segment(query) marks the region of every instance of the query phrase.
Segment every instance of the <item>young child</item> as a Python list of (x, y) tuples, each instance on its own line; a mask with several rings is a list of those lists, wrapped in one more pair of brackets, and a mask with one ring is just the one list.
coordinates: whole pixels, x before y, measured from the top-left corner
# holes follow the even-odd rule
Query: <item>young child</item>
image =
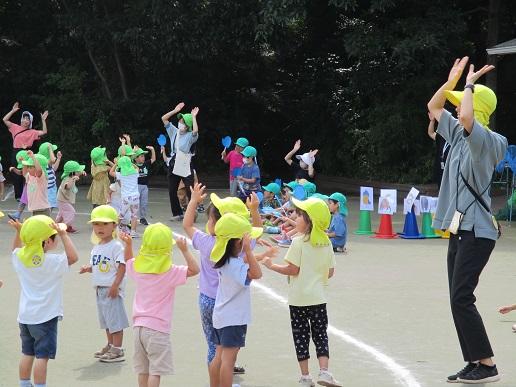
[(229, 174), (230, 192), (230, 196), (236, 197), (238, 190), (238, 185), (233, 172), (237, 168), (241, 168), (243, 165), (243, 158), (242, 153), (243, 149), (249, 145), (249, 141), (245, 138), (242, 137), (237, 139), (235, 143), (235, 149), (231, 151), (226, 155), (226, 150), (225, 148), (221, 154), (222, 159), (226, 164), (229, 163)]
[(172, 264), (172, 248), (175, 243), (170, 228), (161, 223), (156, 223), (146, 228), (143, 235), (141, 248), (137, 256), (133, 257), (132, 238), (127, 234), (121, 234), (121, 239), (126, 243), (125, 256), (127, 275), (135, 281), (136, 287), (133, 304), (133, 313), (134, 351), (133, 364), (134, 370), (138, 375), (138, 386), (143, 387), (159, 387), (161, 376), (173, 373), (172, 348), (170, 340), (176, 286), (184, 285), (189, 277), (196, 276), (200, 272), (197, 263), (188, 249), (186, 239), (182, 238), (177, 240), (177, 244), (188, 266)]
[[(203, 201), (206, 195), (204, 194), (205, 188), (202, 184), (195, 184), (192, 190), (191, 200), (188, 205), (183, 222), (183, 227), (187, 235), (192, 241), (192, 247), (200, 252), (200, 265), (201, 269), (199, 280), (199, 306), (202, 325), (208, 347), (207, 360), (208, 367), (214, 358), (216, 349), (214, 337), (214, 330), (212, 320), (213, 310), (219, 282), (218, 275), (213, 263), (210, 258), (211, 252), (215, 243), (215, 225), (222, 215), (228, 213), (235, 213), (248, 218), (250, 209), (253, 225), (258, 227), (262, 225), (258, 211), (259, 201), (255, 194), (248, 199), (247, 206), (239, 199), (235, 197), (220, 198), (214, 193), (210, 195), (211, 203), (207, 210), (206, 233), (194, 227), (197, 204)], [(245, 373), (244, 367), (234, 366), (234, 373)], [(268, 250), (268, 255), (275, 255), (274, 250)]]
[[(10, 172), (20, 176), (25, 176), (27, 172), (27, 167), (23, 165), (23, 161), (29, 159), (28, 155), (26, 150), (21, 150), (17, 152), (16, 157), (17, 163), (17, 167), (11, 166), (9, 169)], [(22, 191), (18, 206), (18, 210), (13, 214), (13, 217), (18, 220), (20, 219), (27, 205), (27, 185), (25, 180)]]
[[(216, 347), (215, 357), (209, 365), (211, 386), (232, 386), (234, 368), (239, 350), (245, 346), (245, 339), (247, 331), (247, 326), (251, 321), (251, 305), (250, 284), (252, 280), (261, 278), (262, 274), (260, 267), (252, 252), (251, 239), (257, 239), (262, 233), (262, 228), (252, 227), (248, 219), (240, 215), (232, 213), (226, 213), (215, 223), (215, 242), (211, 255), (211, 260), (215, 263), (213, 268), (217, 269), (219, 282), (213, 312), (213, 337)], [(245, 255), (240, 257), (242, 250)]]
[(4, 183), (6, 180), (3, 174), (3, 167), (1, 163), (1, 155), (0, 158), (0, 200), (4, 201)]
[(298, 152), (301, 147), (301, 140), (297, 140), (293, 148), (284, 158), (286, 162), (290, 167), (296, 181), (301, 179), (305, 179), (310, 181), (314, 179), (315, 175), (315, 171), (313, 165), (315, 161), (315, 157), (319, 150), (311, 150), (308, 152), (301, 155), (296, 155), (296, 157), (299, 161), (299, 163), (294, 163), (292, 157)]
[(346, 218), (348, 214), (347, 199), (342, 193), (334, 192), (328, 199), (328, 204), (330, 212), (332, 215), (330, 226), (327, 232), (327, 234), (332, 244), (334, 252), (342, 253), (346, 252), (347, 231)]
[(280, 186), (274, 182), (262, 187), (263, 193), (263, 199), (260, 207), (267, 207), (276, 208), (280, 206), (280, 204), (277, 198), (281, 192)]
[(335, 259), (331, 243), (325, 231), (329, 227), (331, 216), (327, 206), (322, 200), (310, 198), (304, 201), (292, 199), (298, 214), (296, 221), (296, 230), (301, 235), (293, 238), (292, 243), (285, 257), (286, 265), (273, 264), (270, 258), (264, 258), (262, 262), (269, 269), (289, 277), (289, 289), (288, 298), (292, 331), (296, 353), (301, 372), (301, 378), (298, 383), (303, 386), (314, 386), (308, 367), (310, 335), (314, 343), (319, 363), (320, 370), (317, 383), (324, 386), (341, 386), (328, 370), (329, 350), (327, 331), (328, 321), (326, 306), (327, 301), (324, 292), (324, 288), (334, 273)]
[(126, 270), (124, 256), (124, 248), (122, 244), (116, 237), (116, 232), (118, 220), (118, 215), (112, 207), (107, 205), (101, 205), (92, 210), (90, 223), (93, 227), (92, 241), (94, 246), (91, 252), (90, 264), (82, 266), (79, 273), (82, 274), (88, 272), (93, 274), (92, 280), (96, 293), (96, 299), (100, 328), (105, 330), (107, 338), (106, 346), (94, 353), (94, 357), (108, 363), (125, 361), (124, 351), (122, 347), (123, 339), (123, 329), (130, 327), (126, 312), (123, 297), (124, 299), (125, 274)]
[(23, 165), (27, 166), (27, 172), (25, 176), (27, 187), (27, 202), (29, 211), (31, 211), (33, 215), (50, 215), (50, 205), (48, 201), (48, 188), (46, 168), (48, 161), (44, 156), (37, 154), (33, 154), (31, 150), (27, 151), (28, 160), (22, 162)]
[(239, 192), (238, 197), (244, 200), (248, 197), (251, 192), (256, 192), (260, 191), (260, 170), (258, 166), (255, 162), (255, 158), (257, 154), (257, 152), (255, 148), (251, 146), (247, 146), (242, 152), (244, 165), (241, 169), (241, 175), (236, 178), (238, 182), (242, 183), (243, 188), (244, 192)]
[[(114, 177), (120, 182), (121, 188), (121, 208), (119, 216), (122, 221), (120, 224), (121, 231), (128, 232), (128, 224), (124, 222), (130, 216), (131, 237), (135, 238), (139, 237), (136, 231), (138, 222), (139, 202), (140, 201), (138, 187), (138, 167), (136, 167), (128, 156), (122, 156), (117, 160), (117, 164), (112, 166), (109, 174)], [(120, 171), (116, 171), (117, 166)]]
[(91, 172), (92, 180), (91, 185), (87, 194), (87, 198), (92, 204), (93, 208), (108, 203), (110, 182), (108, 172), (113, 164), (106, 156), (106, 148), (98, 146), (92, 149), (90, 153), (91, 161)]
[(60, 151), (57, 154), (57, 158), (54, 154), (54, 151), (58, 149), (57, 145), (52, 144), (49, 142), (43, 142), (39, 147), (38, 153), (46, 158), (48, 162), (46, 170), (48, 181), (47, 187), (48, 189), (48, 199), (51, 210), (58, 207), (57, 198), (57, 183), (55, 171), (58, 169), (60, 164), (62, 155)]
[(57, 200), (59, 210), (56, 219), (57, 222), (64, 222), (67, 226), (67, 232), (71, 233), (75, 233), (79, 232), (73, 227), (76, 212), (74, 207), (78, 190), (75, 183), (79, 180), (80, 176), (85, 175), (84, 168), (85, 170), (85, 165), (80, 165), (77, 161), (69, 160), (64, 165), (64, 171), (61, 177), (62, 181), (58, 191)]
[(138, 169), (139, 175), (138, 180), (139, 202), (139, 209), (140, 215), (139, 214), (140, 221), (139, 219), (140, 224), (144, 225), (148, 225), (147, 217), (148, 195), (148, 176), (150, 172), (151, 166), (156, 160), (156, 156), (154, 148), (150, 146), (145, 147), (150, 150), (151, 154), (150, 160), (145, 160), (145, 156), (148, 152), (141, 149), (137, 148), (134, 155), (135, 159), (134, 160)]
[[(44, 215), (36, 215), (24, 221), (23, 225), (16, 221), (10, 220), (9, 224), (17, 231), (13, 242), (12, 265), (18, 277), (21, 287), (18, 317), (20, 332), (22, 354), (19, 366), (20, 387), (32, 387), (31, 374), (33, 373), (35, 387), (46, 387), (47, 366), (48, 360), (55, 358), (57, 350), (57, 323), (63, 316), (63, 285), (64, 275), (69, 271), (69, 267), (78, 261), (78, 254), (71, 240), (66, 232), (66, 227), (61, 224), (55, 224), (52, 219)], [(65, 253), (49, 253), (58, 246), (57, 235), (61, 238)]]

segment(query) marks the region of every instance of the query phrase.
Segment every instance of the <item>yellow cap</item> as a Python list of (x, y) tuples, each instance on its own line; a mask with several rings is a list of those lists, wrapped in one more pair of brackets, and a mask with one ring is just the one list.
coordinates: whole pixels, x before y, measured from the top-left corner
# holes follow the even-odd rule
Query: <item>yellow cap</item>
[(168, 271), (172, 265), (172, 247), (176, 244), (172, 236), (172, 230), (167, 226), (161, 223), (149, 225), (144, 232), (142, 239), (142, 244), (139, 253), (136, 257), (134, 264), (134, 268), (136, 272), (141, 273), (160, 274)]
[[(491, 115), (495, 110), (497, 105), (497, 97), (493, 90), (486, 86), (480, 84), (476, 84), (474, 93), (473, 94), (473, 103), (474, 117), (479, 123), (487, 128), (489, 124), (489, 119)], [(454, 106), (458, 106), (461, 102), (464, 95), (464, 91), (457, 91), (445, 90), (446, 97)]]
[(210, 194), (210, 199), (213, 204), (220, 212), (221, 216), (227, 213), (232, 213), (240, 215), (247, 218), (249, 217), (249, 212), (245, 204), (239, 199), (235, 197), (227, 197), (223, 199), (214, 193)]
[(112, 207), (108, 205), (101, 205), (96, 207), (92, 210), (89, 223), (97, 222), (104, 223), (118, 223), (119, 218), (116, 210)]
[(20, 232), (20, 238), (24, 246), (16, 253), (18, 257), (25, 267), (30, 268), (41, 266), (44, 260), (44, 251), (41, 243), (57, 233), (51, 226), (55, 221), (46, 215), (37, 215), (29, 218), (23, 222)]
[(313, 247), (324, 246), (328, 246), (331, 242), (325, 231), (330, 227), (331, 217), (328, 206), (323, 200), (316, 198), (309, 198), (303, 201), (292, 198), (292, 202), (294, 205), (307, 213), (312, 223), (312, 230), (310, 236), (310, 241)]
[(211, 253), (211, 260), (217, 262), (222, 258), (226, 250), (227, 244), (230, 239), (241, 239), (245, 234), (249, 234), (252, 239), (257, 239), (263, 234), (263, 228), (252, 227), (251, 224), (247, 218), (237, 214), (231, 213), (226, 213), (219, 219), (215, 225), (215, 243)]

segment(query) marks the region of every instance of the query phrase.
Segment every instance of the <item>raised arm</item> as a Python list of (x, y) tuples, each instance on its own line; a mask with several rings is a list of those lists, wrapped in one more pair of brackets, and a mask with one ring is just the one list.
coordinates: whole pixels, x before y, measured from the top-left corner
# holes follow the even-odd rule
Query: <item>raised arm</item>
[(53, 223), (51, 227), (56, 230), (63, 244), (65, 251), (67, 257), (69, 267), (78, 261), (78, 253), (73, 243), (66, 230), (66, 225)]
[(198, 205), (201, 204), (206, 196), (205, 191), (206, 187), (200, 183), (196, 183), (193, 187), (188, 187), (191, 191), (191, 198), (188, 204), (183, 220), (183, 228), (190, 239), (192, 239), (196, 229), (194, 226), (196, 211)]
[(250, 211), (252, 222), (253, 227), (261, 227), (263, 226), (263, 222), (259, 213), (259, 203), (260, 205), (259, 199), (256, 193), (252, 192), (248, 198), (246, 200), (246, 204), (248, 208)]
[(57, 158), (56, 156), (55, 161), (52, 165), (53, 170), (54, 168), (54, 171), (57, 171), (60, 165), (61, 160), (62, 156), (62, 154), (59, 150), (57, 153)]
[(193, 127), (192, 131), (194, 135), (198, 134), (198, 125), (197, 120), (196, 118), (199, 112), (199, 108), (197, 107), (196, 107), (191, 111), (192, 117), (192, 123)]
[(488, 72), (496, 68), (492, 65), (486, 65), (482, 67), (479, 71), (475, 72), (474, 69), (474, 65), (470, 63), (469, 71), (466, 78), (466, 86), (464, 90), (464, 96), (461, 103), (460, 120), (465, 129), (470, 133), (471, 133), (473, 126), (474, 119), (473, 102), (473, 91), (471, 87), (474, 87), (475, 82), (483, 75)]
[(37, 177), (41, 177), (43, 172), (43, 171), (38, 159), (35, 156), (32, 151), (29, 150), (27, 153), (29, 157), (33, 160), (36, 171)]
[(287, 164), (291, 165), (293, 161), (292, 158), (299, 149), (300, 149), (301, 145), (301, 141), (299, 138), (295, 143), (293, 148), (284, 158), (284, 159), (287, 163)]
[(243, 239), (243, 250), (245, 254), (246, 259), (249, 266), (247, 277), (251, 280), (256, 279), (260, 279), (262, 276), (262, 272), (260, 266), (257, 261), (253, 254), (250, 244), (250, 239), (249, 235), (245, 235)]
[(42, 125), (42, 129), (41, 131), (37, 131), (39, 132), (39, 136), (42, 137), (42, 136), (47, 134), (48, 132), (46, 120), (48, 116), (48, 110), (41, 114)]
[(10, 120), (10, 119), (14, 113), (15, 114), (20, 108), (19, 107), (19, 102), (15, 102), (12, 109), (3, 117), (3, 122), (9, 129), (12, 124), (12, 123)]
[(162, 121), (164, 125), (167, 125), (169, 123), (169, 119), (173, 116), (180, 112), (183, 108), (185, 104), (182, 102), (176, 105), (176, 106), (173, 110), (169, 112), (164, 114), (161, 118)]
[[(309, 164), (308, 165), (308, 175), (312, 178), (314, 177), (315, 173), (313, 163)], [(310, 155), (312, 160), (315, 160), (315, 157), (318, 152), (318, 149), (314, 149), (316, 150), (310, 150)]]
[(116, 178), (116, 165), (114, 162), (109, 171), (109, 175)]
[(176, 242), (184, 257), (187, 264), (188, 269), (187, 272), (187, 277), (191, 277), (196, 275), (198, 274), (200, 270), (196, 260), (194, 258), (188, 248), (186, 239), (184, 238), (180, 238), (176, 240)]
[(12, 244), (12, 250), (22, 247), (22, 243), (20, 237), (20, 232), (22, 225), (18, 220), (12, 220), (12, 219), (8, 221), (8, 224), (15, 229), (16, 233)]
[(156, 154), (155, 150), (153, 146), (146, 146), (146, 150), (147, 148), (151, 153), (151, 157), (150, 161), (152, 165), (156, 160)]
[(124, 254), (124, 258), (125, 262), (126, 262), (134, 257), (133, 251), (132, 238), (129, 234), (122, 232), (119, 235), (119, 239), (123, 241), (125, 243)]
[(427, 131), (428, 135), (431, 139), (435, 141), (436, 140), (435, 123), (435, 119), (430, 111), (429, 113), (428, 111), (429, 123)]

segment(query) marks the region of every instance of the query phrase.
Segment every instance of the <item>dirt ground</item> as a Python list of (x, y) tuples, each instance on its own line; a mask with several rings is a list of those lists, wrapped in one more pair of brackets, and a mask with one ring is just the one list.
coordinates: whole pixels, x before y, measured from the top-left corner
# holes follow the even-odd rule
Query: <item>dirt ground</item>
[[(417, 386), (440, 386), (445, 384), (444, 377), (464, 366), (449, 309), (446, 270), (447, 240), (437, 239), (413, 240), (383, 240), (354, 234), (358, 223), (358, 200), (352, 197), (349, 201), (350, 215), (348, 219), (348, 255), (338, 255), (336, 273), (328, 288), (328, 306), (331, 329), (330, 340), (330, 369), (345, 386), (360, 387)], [(99, 386), (103, 387), (136, 386), (136, 377), (132, 369), (133, 338), (131, 328), (125, 331), (126, 362), (116, 364), (101, 364), (91, 355), (106, 343), (104, 334), (98, 327), (94, 292), (88, 275), (78, 275), (79, 266), (88, 262), (91, 245), (89, 241), (90, 229), (87, 223), (90, 206), (85, 200), (85, 189), (81, 187), (77, 209), (77, 227), (81, 232), (72, 237), (80, 252), (80, 262), (73, 266), (66, 277), (64, 291), (64, 318), (59, 325), (57, 358), (49, 363), (48, 386), (61, 387)], [(253, 321), (248, 330), (247, 346), (240, 353), (238, 363), (246, 367), (246, 374), (234, 379), (243, 387), (296, 386), (299, 373), (291, 336), (288, 310), (280, 297), (286, 297), (287, 287), (285, 278), (264, 268), (264, 276), (252, 290), (253, 308)], [(516, 302), (516, 229), (504, 226), (505, 235), (497, 244), (477, 290), (477, 304), (483, 316), (503, 379), (496, 386), (516, 386), (516, 367), (515, 335), (511, 331), (511, 325), (516, 322), (516, 313), (501, 316), (497, 311), (498, 306)], [(162, 386), (207, 386), (206, 349), (197, 306), (197, 280), (193, 278), (177, 291), (172, 334), (176, 374), (162, 379)], [(4, 217), (0, 222), (0, 278), (5, 282), (0, 291), (0, 386), (10, 387), (18, 385), (17, 367), (20, 353), (19, 331), (16, 319), (18, 306), (19, 284), (10, 264), (13, 233)], [(153, 222), (161, 221), (171, 226), (175, 232), (182, 233), (181, 223), (169, 221), (168, 195), (164, 189), (153, 189), (150, 193), (150, 212)], [(134, 284), (128, 279), (126, 291), (126, 309), (131, 314)], [(7, 212), (14, 209), (15, 201), (0, 202), (0, 210)], [(394, 229), (403, 230), (403, 214), (394, 216)], [(184, 262), (180, 252), (174, 251), (174, 261), (179, 264)], [(311, 375), (317, 375), (316, 359), (311, 361)], [(200, 215), (198, 227), (204, 228), (205, 217)], [(378, 226), (378, 216), (373, 214), (373, 229)]]

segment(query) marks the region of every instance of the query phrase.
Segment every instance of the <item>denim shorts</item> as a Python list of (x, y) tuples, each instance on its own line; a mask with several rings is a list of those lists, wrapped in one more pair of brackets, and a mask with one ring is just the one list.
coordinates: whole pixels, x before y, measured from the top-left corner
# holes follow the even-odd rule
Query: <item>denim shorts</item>
[(219, 345), (223, 347), (245, 347), (245, 341), (247, 329), (247, 325), (241, 325), (237, 326), (230, 326), (224, 327), (220, 329), (215, 329), (215, 333), (213, 338), (216, 345)]
[(56, 354), (57, 346), (57, 329), (58, 317), (56, 317), (46, 322), (38, 324), (25, 324), (19, 323), (21, 343), (22, 343), (22, 354), (29, 356), (34, 356), (37, 358), (45, 358), (54, 359)]

